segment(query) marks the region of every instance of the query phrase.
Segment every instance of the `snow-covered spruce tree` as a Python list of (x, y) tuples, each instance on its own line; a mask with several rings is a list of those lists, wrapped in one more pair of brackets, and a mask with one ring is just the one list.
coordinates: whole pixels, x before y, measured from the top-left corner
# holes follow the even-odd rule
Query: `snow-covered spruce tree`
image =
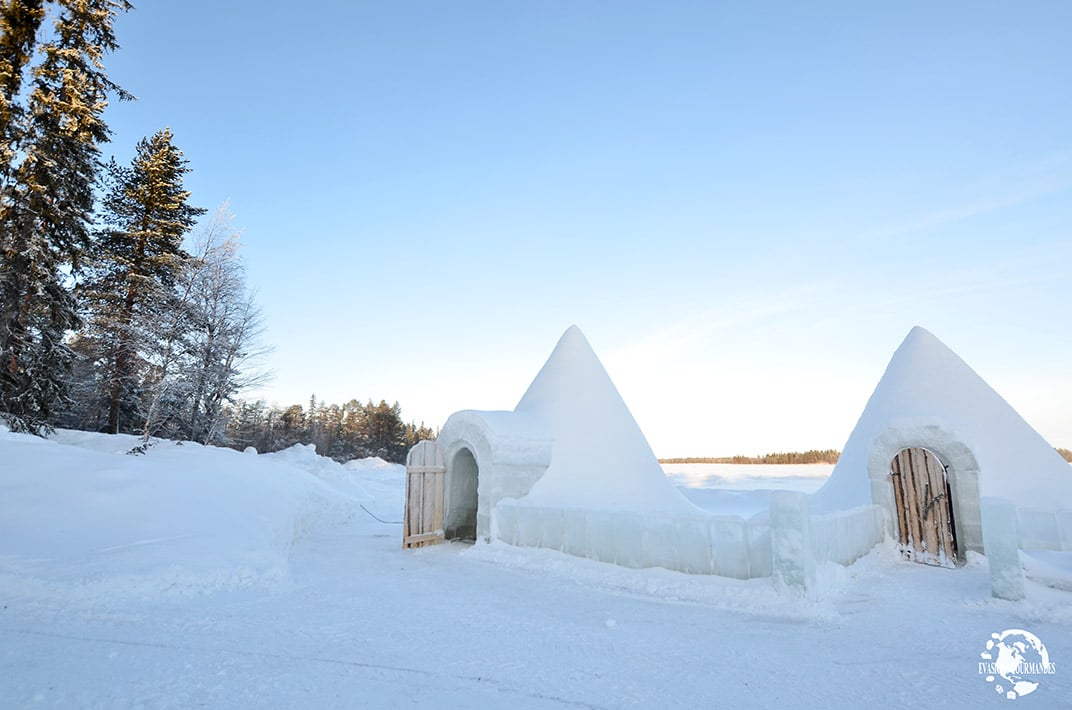
[(16, 163), (17, 149), (20, 140), (24, 108), (18, 101), (26, 70), (33, 55), (37, 40), (37, 33), (44, 20), (45, 10), (43, 0), (5, 0), (0, 2), (0, 172), (0, 184), (7, 186)]
[(106, 432), (132, 431), (144, 422), (142, 385), (151, 367), (159, 366), (160, 347), (167, 341), (176, 322), (175, 310), (181, 307), (175, 290), (188, 255), (181, 248), (183, 238), (204, 210), (188, 204), (189, 192), (183, 187), (183, 177), (189, 170), (181, 152), (173, 143), (170, 129), (165, 129), (139, 142), (130, 167), (119, 166), (114, 160), (108, 166), (108, 188), (103, 204), (102, 222), (108, 226), (101, 230), (88, 264), (87, 277), (78, 290), (85, 300), (88, 319), (81, 336), (103, 369), (101, 397), (107, 402)]
[[(76, 273), (89, 242), (94, 188), (99, 166), (99, 146), (110, 135), (102, 117), (109, 93), (127, 96), (104, 74), (103, 55), (117, 48), (112, 26), (116, 13), (132, 8), (125, 0), (63, 0), (53, 3), (7, 0), (0, 3), (0, 144), (0, 398), (0, 414), (12, 428), (40, 433), (65, 397), (65, 374), (72, 356), (64, 338), (79, 322), (74, 300), (67, 286), (71, 273)], [(47, 7), (54, 6), (57, 14), (50, 33), (39, 40)], [(35, 55), (42, 57), (38, 65), (31, 65)]]

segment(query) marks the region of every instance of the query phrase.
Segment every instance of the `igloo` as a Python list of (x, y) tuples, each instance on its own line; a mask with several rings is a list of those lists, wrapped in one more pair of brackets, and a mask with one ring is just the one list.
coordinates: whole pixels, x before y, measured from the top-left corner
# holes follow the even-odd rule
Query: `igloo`
[[(1027, 422), (964, 361), (927, 330), (915, 326), (896, 351), (858, 421), (828, 482), (812, 498), (812, 510), (819, 513), (848, 509), (858, 505), (877, 504), (884, 510), (889, 537), (899, 541), (909, 559), (954, 568), (970, 550), (988, 555), (992, 565), (997, 558), (1017, 560), (1017, 555), (1000, 555), (999, 549), (1072, 550), (1072, 468)], [(995, 573), (997, 577), (1019, 574), (1019, 569)], [(995, 588), (997, 596), (1009, 595)]]
[[(816, 558), (847, 564), (866, 552), (885, 534), (878, 506), (868, 506), (812, 521), (804, 494), (774, 495), (770, 514), (751, 519), (714, 515), (694, 505), (669, 481), (631, 413), (583, 334), (575, 325), (567, 330), (513, 411), (459, 411), (449, 417), (435, 443), (423, 443), (411, 452), (410, 468), (441, 479), (442, 494), (408, 493), (406, 535), (420, 545), (430, 537), (500, 541), (519, 546), (541, 547), (629, 567), (663, 567), (684, 572), (746, 578), (779, 575), (791, 585), (806, 588)], [(827, 537), (849, 528), (859, 533), (854, 543), (831, 543)]]

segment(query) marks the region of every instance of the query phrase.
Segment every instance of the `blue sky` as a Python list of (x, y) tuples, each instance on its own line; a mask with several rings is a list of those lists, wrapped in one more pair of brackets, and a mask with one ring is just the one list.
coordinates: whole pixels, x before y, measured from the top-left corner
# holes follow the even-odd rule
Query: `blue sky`
[(659, 455), (709, 455), (842, 446), (895, 347), (914, 325), (924, 325), (958, 353), (1056, 446), (1072, 446), (1072, 388), (1069, 267), (1072, 262), (1071, 4), (1065, 2), (831, 3), (601, 2), (362, 2), (143, 2), (116, 24), (121, 50), (106, 60), (111, 76), (140, 99), (108, 108), (115, 156), (128, 161), (138, 139), (168, 125), (190, 161), (193, 202), (210, 209), (227, 199), (244, 236), (248, 275), (267, 317), (274, 383), (258, 395), (283, 404), (318, 399), (398, 399), (406, 416), (437, 426), (458, 409), (512, 409), (566, 327), (581, 326)]

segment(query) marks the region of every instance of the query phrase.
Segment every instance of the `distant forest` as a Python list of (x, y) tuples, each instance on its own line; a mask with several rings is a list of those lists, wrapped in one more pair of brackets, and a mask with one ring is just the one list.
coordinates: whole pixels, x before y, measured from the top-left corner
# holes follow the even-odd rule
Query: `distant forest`
[(660, 463), (681, 464), (707, 464), (711, 463), (726, 464), (835, 464), (838, 460), (840, 451), (832, 450), (811, 450), (803, 452), (770, 453), (760, 456), (753, 457), (740, 455), (725, 457), (693, 457), (660, 459)]
[(262, 401), (248, 402), (239, 400), (223, 412), (226, 425), (221, 444), (240, 450), (252, 445), (261, 453), (277, 451), (299, 444), (314, 444), (318, 454), (343, 462), (353, 459), (376, 456), (393, 463), (403, 463), (409, 449), (419, 441), (436, 438), (436, 432), (422, 424), (403, 423), (399, 403), (389, 404), (382, 400), (376, 405), (371, 400), (364, 404), (354, 399), (342, 405), (319, 402), (312, 396), (307, 408), (297, 404), (285, 407), (269, 406)]
[[(836, 450), (811, 450), (804, 452), (772, 453), (761, 456), (753, 457), (739, 455), (727, 457), (692, 457), (659, 459), (660, 463), (677, 464), (707, 464), (711, 463), (724, 464), (836, 464), (841, 453)], [(1067, 461), (1072, 463), (1072, 450), (1057, 447), (1057, 452)]]

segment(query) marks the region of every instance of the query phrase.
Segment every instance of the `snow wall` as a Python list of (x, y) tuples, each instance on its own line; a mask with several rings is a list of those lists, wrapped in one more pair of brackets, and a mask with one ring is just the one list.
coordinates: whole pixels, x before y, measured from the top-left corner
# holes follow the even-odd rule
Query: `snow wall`
[[(709, 574), (744, 579), (783, 574), (785, 567), (807, 569), (826, 561), (848, 566), (885, 539), (886, 520), (881, 507), (873, 505), (816, 516), (808, 514), (806, 496), (790, 499), (790, 506), (803, 506), (803, 513), (792, 523), (780, 524), (778, 514), (747, 520), (737, 516), (646, 514), (636, 512), (545, 507), (527, 504), (524, 500), (501, 500), (494, 510), (494, 538), (514, 546), (547, 548), (572, 555), (633, 568), (660, 567), (692, 574)], [(787, 539), (795, 540), (787, 545), (781, 543)]]
[(1030, 508), (1017, 508), (1017, 533), (1020, 548), (1059, 551), (1072, 551), (1072, 510), (1053, 510)]

